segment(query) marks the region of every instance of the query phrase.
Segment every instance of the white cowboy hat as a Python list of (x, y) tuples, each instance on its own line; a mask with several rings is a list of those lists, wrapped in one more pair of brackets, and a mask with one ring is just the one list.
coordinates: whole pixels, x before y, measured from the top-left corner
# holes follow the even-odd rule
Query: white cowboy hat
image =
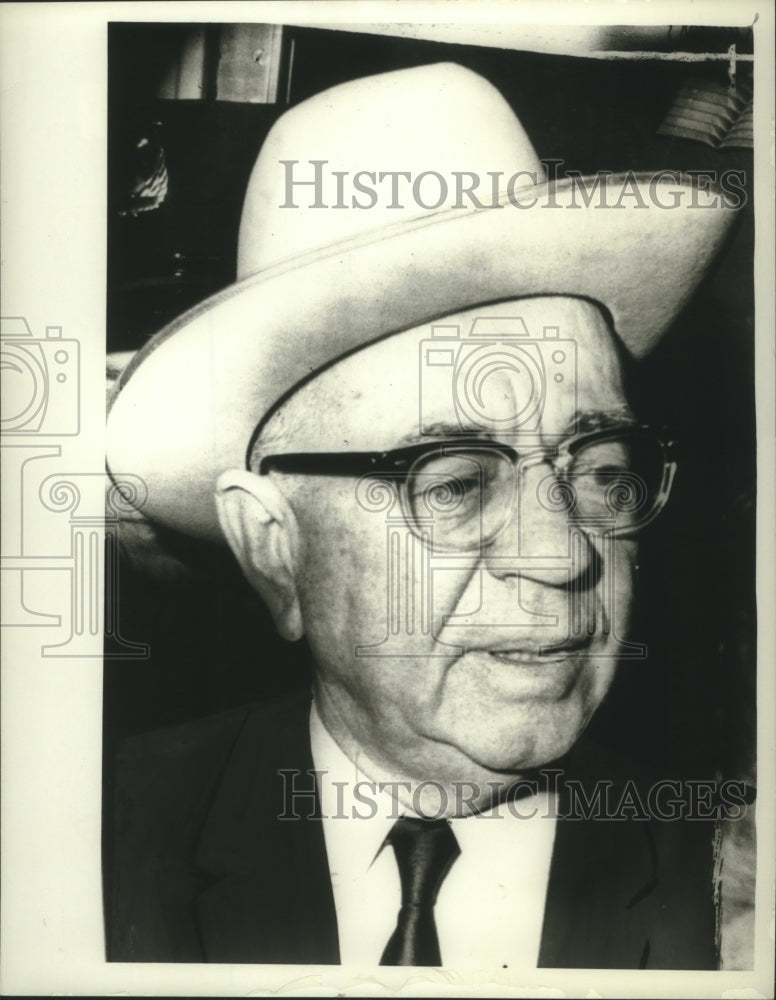
[[(303, 380), (342, 355), (394, 333), (481, 304), (543, 294), (565, 294), (593, 299), (607, 308), (618, 336), (637, 359), (649, 351), (693, 292), (720, 245), (735, 212), (716, 194), (673, 179), (641, 175), (609, 178), (607, 188), (615, 196), (581, 198), (579, 184), (567, 178), (550, 185), (530, 141), (503, 97), (483, 78), (457, 65), (438, 64), (361, 79), (323, 92), (286, 113), (271, 130), (250, 178), (241, 221), (237, 281), (170, 324), (140, 350), (117, 383), (107, 427), (107, 457), (110, 474), (141, 476), (148, 488), (143, 514), (167, 527), (206, 539), (222, 541), (214, 504), (215, 481), (224, 469), (245, 466), (247, 446), (260, 419)], [(411, 176), (437, 171), (414, 198), (409, 180), (394, 199), (389, 178), (373, 208), (352, 207), (353, 178), (360, 172), (397, 171)], [(449, 190), (447, 204), (430, 210), (420, 206), (457, 173), (483, 179), (475, 201)], [(496, 199), (489, 192), (500, 181), (502, 190)], [(313, 180), (318, 170), (320, 186), (297, 182)]]

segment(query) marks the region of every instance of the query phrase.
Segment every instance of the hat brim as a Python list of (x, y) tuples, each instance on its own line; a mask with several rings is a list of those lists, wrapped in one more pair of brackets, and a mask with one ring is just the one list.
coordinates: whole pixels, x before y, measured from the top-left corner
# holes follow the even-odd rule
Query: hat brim
[[(140, 475), (148, 488), (143, 514), (169, 527), (207, 540), (222, 541), (214, 503), (215, 482), (225, 468), (243, 467), (254, 428), (273, 405), (306, 378), (339, 357), (392, 334), (482, 304), (537, 295), (569, 295), (597, 300), (610, 312), (616, 333), (636, 359), (648, 353), (697, 287), (736, 213), (717, 192), (705, 192), (689, 184), (630, 174), (618, 180), (639, 191), (618, 207), (596, 200), (580, 205), (579, 188), (571, 179), (516, 193), (500, 208), (442, 211), (321, 250), (244, 278), (195, 307), (161, 331), (139, 351), (118, 382), (107, 422), (107, 461), (111, 476)], [(607, 186), (617, 191), (618, 177), (610, 177)]]

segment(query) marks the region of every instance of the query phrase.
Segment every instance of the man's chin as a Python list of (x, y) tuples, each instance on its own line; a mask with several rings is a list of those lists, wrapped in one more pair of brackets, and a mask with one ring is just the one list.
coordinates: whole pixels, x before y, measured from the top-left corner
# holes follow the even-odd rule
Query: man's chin
[(455, 742), (463, 754), (477, 766), (487, 771), (507, 775), (518, 775), (550, 764), (562, 757), (575, 745), (585, 728), (587, 718), (579, 717), (571, 724), (562, 725), (549, 723), (546, 727), (527, 725), (517, 731), (499, 732), (492, 729), (486, 734), (471, 733), (471, 739), (460, 739)]
[(605, 696), (613, 676), (613, 661), (603, 661), (603, 666), (589, 657), (566, 656), (554, 663), (501, 663), (489, 654), (474, 652), (460, 658), (445, 677), (445, 696), (435, 716), (439, 727), (436, 737), (452, 744), (470, 761), (482, 768), (498, 772), (517, 772), (536, 769), (559, 759), (574, 746)]

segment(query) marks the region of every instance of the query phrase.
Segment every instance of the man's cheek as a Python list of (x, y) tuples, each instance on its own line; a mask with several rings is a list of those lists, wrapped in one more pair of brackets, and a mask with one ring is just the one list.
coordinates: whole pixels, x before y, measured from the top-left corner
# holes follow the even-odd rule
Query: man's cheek
[(360, 637), (359, 656), (401, 657), (405, 655), (428, 655), (435, 647), (437, 637), (450, 615), (462, 614), (461, 599), (470, 583), (474, 568), (459, 556), (441, 559), (404, 527), (388, 530), (379, 542), (373, 535), (364, 535), (353, 548), (349, 571), (352, 601), (350, 617), (354, 634)]
[(613, 541), (614, 551), (612, 562), (613, 585), (610, 589), (611, 595), (608, 599), (610, 603), (609, 614), (613, 625), (612, 632), (622, 638), (626, 637), (630, 629), (634, 594), (637, 582), (637, 546), (635, 542), (618, 539)]
[(329, 618), (337, 620), (338, 638), (344, 656), (367, 662), (397, 629), (397, 623), (401, 618), (401, 597), (397, 581), (391, 578), (391, 559), (385, 548), (368, 532), (355, 532), (348, 545), (333, 553), (329, 551), (329, 568), (328, 579), (320, 582), (323, 603)]
[(452, 557), (443, 555), (431, 556), (429, 571), (425, 574), (426, 586), (428, 590), (428, 608), (434, 636), (438, 636), (447, 625), (455, 625), (458, 619), (475, 617), (482, 606), (482, 596), (481, 575), (483, 571), (475, 559), (466, 560), (463, 556)]

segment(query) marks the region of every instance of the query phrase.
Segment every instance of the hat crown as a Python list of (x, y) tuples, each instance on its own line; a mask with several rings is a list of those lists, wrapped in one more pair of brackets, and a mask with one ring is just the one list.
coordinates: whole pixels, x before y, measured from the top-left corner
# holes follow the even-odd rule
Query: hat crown
[[(736, 212), (709, 192), (705, 211), (697, 211), (697, 187), (664, 181), (663, 197), (678, 194), (675, 211), (621, 205), (622, 211), (602, 210), (595, 200), (576, 203), (572, 182), (543, 183), (542, 166), (516, 117), (493, 87), (474, 73), (452, 65), (439, 64), (342, 85), (301, 104), (276, 123), (252, 174), (243, 212), (238, 259), (240, 280), (166, 327), (142, 349), (119, 383), (109, 417), (107, 457), (111, 473), (131, 472), (149, 486), (145, 515), (189, 534), (222, 541), (213, 497), (220, 472), (244, 466), (252, 433), (266, 414), (303, 381), (337, 359), (399, 331), (494, 302), (509, 303), (507, 316), (519, 315), (514, 301), (534, 295), (583, 297), (603, 304), (626, 348), (636, 357), (645, 356), (686, 302), (718, 250)], [(359, 170), (448, 175), (460, 170), (485, 182), (495, 176), (508, 199), (493, 208), (492, 186), (481, 198), (484, 211), (469, 203), (458, 209), (455, 189), (447, 192), (448, 211), (422, 208), (410, 187), (399, 209), (383, 193), (370, 209), (339, 208), (338, 173), (349, 182)], [(287, 207), (284, 159), (310, 170), (310, 160), (326, 161), (319, 199), (314, 186), (292, 188), (298, 208)], [(636, 179), (643, 199), (652, 201), (652, 178)], [(514, 203), (513, 188), (538, 182)]]
[(526, 133), (502, 95), (480, 75), (455, 64), (441, 63), (374, 76), (339, 85), (311, 98), (284, 114), (270, 131), (251, 174), (241, 220), (238, 253), (238, 279), (288, 259), (397, 223), (405, 223), (451, 207), (471, 211), (477, 204), (492, 205), (497, 192), (517, 173), (523, 170), (516, 182), (519, 186), (544, 181), (544, 169)]

